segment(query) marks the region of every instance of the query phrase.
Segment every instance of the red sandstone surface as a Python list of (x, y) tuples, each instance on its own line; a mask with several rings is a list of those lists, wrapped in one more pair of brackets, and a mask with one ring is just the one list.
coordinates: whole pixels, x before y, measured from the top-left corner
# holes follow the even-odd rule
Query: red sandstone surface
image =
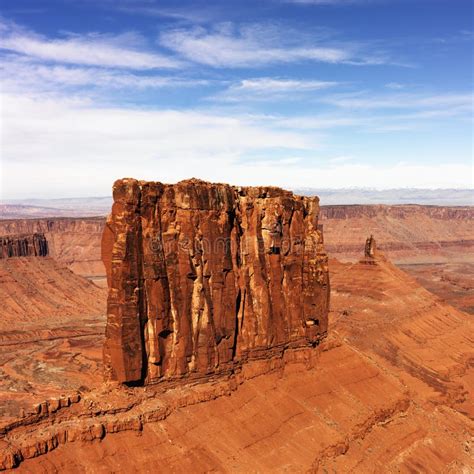
[[(372, 234), (376, 236), (379, 247), (394, 263), (418, 265), (422, 263), (428, 265), (444, 263), (453, 263), (474, 264), (472, 256), (474, 253), (472, 224), (474, 216), (474, 208), (470, 206), (461, 207), (414, 205), (342, 205), (326, 206), (322, 205), (320, 213), (320, 222), (324, 226), (325, 248), (329, 255), (344, 260), (358, 261), (366, 237)], [(101, 217), (95, 218), (52, 218), (12, 219), (0, 220), (0, 235), (43, 233), (47, 239), (51, 256), (77, 273), (105, 286), (105, 269), (101, 260), (101, 240), (105, 219)], [(425, 276), (429, 276), (429, 267), (426, 267)], [(418, 281), (423, 284), (427, 278), (423, 278)], [(429, 284), (431, 289), (435, 289), (436, 285)], [(452, 296), (451, 301), (456, 302), (456, 298)]]
[(474, 264), (470, 263), (454, 262), (455, 263), (399, 265), (401, 268), (412, 276), (424, 287), (458, 309), (474, 315)]
[[(379, 247), (393, 262), (404, 264), (435, 263), (459, 261), (472, 261), (474, 239), (472, 225), (474, 218), (474, 208), (470, 206), (461, 207), (414, 205), (341, 205), (327, 206), (321, 205), (320, 222), (324, 226), (325, 244), (326, 251), (331, 255), (341, 259), (359, 260), (362, 244), (370, 234), (376, 236)], [(83, 276), (105, 276), (105, 271), (101, 259), (101, 238), (105, 222), (103, 217), (96, 218), (0, 219), (0, 235), (44, 233), (50, 245), (51, 256)]]
[(321, 222), (324, 228), (325, 248), (329, 255), (344, 261), (358, 261), (363, 248), (362, 243), (367, 236), (372, 234), (376, 236), (378, 246), (390, 260), (414, 277), (424, 287), (457, 308), (472, 314), (474, 310), (474, 235), (473, 230), (474, 210), (472, 206), (456, 207), (413, 205), (336, 205), (332, 206), (321, 206)]

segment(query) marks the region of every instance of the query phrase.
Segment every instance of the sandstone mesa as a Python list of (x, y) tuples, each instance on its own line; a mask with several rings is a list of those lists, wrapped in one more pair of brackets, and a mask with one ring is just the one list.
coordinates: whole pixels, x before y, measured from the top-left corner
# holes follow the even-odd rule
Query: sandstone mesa
[(240, 188), (194, 180), (183, 181), (173, 185), (124, 179), (116, 182), (113, 188), (114, 203), (104, 231), (102, 252), (109, 283), (108, 310), (104, 362), (109, 378), (122, 382), (152, 382), (185, 376), (202, 377), (210, 374), (231, 372), (248, 359), (268, 358), (289, 348), (317, 345), (326, 334), (329, 303), (329, 284), (327, 258), (323, 248), (322, 230), (318, 226), (318, 198), (301, 197), (274, 187)]

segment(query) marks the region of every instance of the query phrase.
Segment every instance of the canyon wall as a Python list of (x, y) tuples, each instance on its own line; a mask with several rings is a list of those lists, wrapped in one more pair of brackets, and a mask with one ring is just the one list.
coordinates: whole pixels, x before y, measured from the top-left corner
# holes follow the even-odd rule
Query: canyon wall
[(43, 234), (48, 244), (48, 254), (58, 262), (66, 266), (79, 275), (96, 277), (105, 276), (105, 270), (101, 260), (100, 242), (105, 222), (105, 218), (64, 218), (42, 219), (12, 219), (0, 220), (0, 235), (5, 236)]
[(30, 235), (21, 235), (0, 237), (0, 259), (16, 257), (23, 257), (36, 256), (43, 257), (48, 255), (48, 244), (44, 234), (35, 233)]
[(472, 223), (474, 219), (474, 207), (469, 206), (459, 207), (426, 206), (418, 205), (335, 205), (333, 206), (321, 206), (320, 219), (324, 227), (326, 249), (329, 254), (339, 258), (357, 260), (363, 248), (361, 244), (368, 235), (374, 235), (381, 250), (395, 263), (409, 263), (463, 261), (474, 251), (474, 240), (472, 232)]
[(104, 361), (108, 377), (121, 382), (152, 382), (180, 377), (204, 377), (217, 373), (230, 373), (247, 360), (281, 355), (285, 349), (316, 345), (326, 335), (329, 297), (327, 258), (323, 248), (322, 233), (318, 226), (319, 198), (294, 196), (291, 192), (271, 187), (241, 188), (189, 179), (173, 185), (124, 179), (116, 182), (113, 187), (114, 203), (104, 231), (102, 249), (109, 285), (108, 308)]

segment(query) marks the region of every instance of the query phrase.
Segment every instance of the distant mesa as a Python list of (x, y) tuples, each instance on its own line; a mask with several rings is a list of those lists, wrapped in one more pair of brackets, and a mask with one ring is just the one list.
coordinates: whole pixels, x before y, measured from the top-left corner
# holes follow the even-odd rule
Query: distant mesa
[(15, 239), (19, 236), (31, 236), (38, 234), (43, 236), (47, 244), (47, 256), (52, 258), (61, 265), (66, 266), (75, 273), (87, 277), (101, 278), (105, 279), (105, 270), (101, 258), (100, 244), (106, 218), (49, 218), (33, 219), (29, 218), (0, 220), (0, 235), (2, 239)]
[(125, 383), (149, 384), (182, 377), (203, 378), (216, 374), (232, 373), (248, 360), (281, 357), (286, 350), (316, 346), (326, 336), (329, 301), (329, 283), (327, 257), (323, 247), (322, 232), (318, 227), (319, 201), (318, 197), (302, 197), (276, 187), (235, 187), (225, 184), (213, 184), (193, 179), (171, 185), (123, 178), (113, 185), (114, 204), (103, 234), (102, 253), (108, 276), (109, 296), (104, 361), (108, 378)]
[(12, 235), (0, 237), (0, 259), (19, 257), (43, 257), (48, 256), (49, 251), (48, 248), (48, 243), (43, 233), (35, 233), (28, 235)]

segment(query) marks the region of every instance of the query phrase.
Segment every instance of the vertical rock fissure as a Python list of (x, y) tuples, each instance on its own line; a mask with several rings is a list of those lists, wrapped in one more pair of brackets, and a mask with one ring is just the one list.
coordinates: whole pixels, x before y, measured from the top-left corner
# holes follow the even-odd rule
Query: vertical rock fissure
[(142, 220), (139, 211), (141, 209), (142, 197), (141, 187), (139, 189), (138, 194), (137, 219), (138, 223), (137, 234), (137, 257), (138, 277), (137, 281), (138, 285), (138, 308), (139, 314), (140, 334), (142, 361), (141, 374), (141, 378), (140, 382), (144, 382), (148, 373), (148, 351), (146, 337), (146, 328), (148, 320), (148, 299), (147, 290), (145, 284), (144, 259)]
[(237, 345), (239, 334), (239, 316), (241, 304), (241, 291), (239, 288), (238, 292), (235, 307), (235, 319), (234, 338), (232, 346), (232, 359), (236, 359), (235, 358), (237, 351)]

